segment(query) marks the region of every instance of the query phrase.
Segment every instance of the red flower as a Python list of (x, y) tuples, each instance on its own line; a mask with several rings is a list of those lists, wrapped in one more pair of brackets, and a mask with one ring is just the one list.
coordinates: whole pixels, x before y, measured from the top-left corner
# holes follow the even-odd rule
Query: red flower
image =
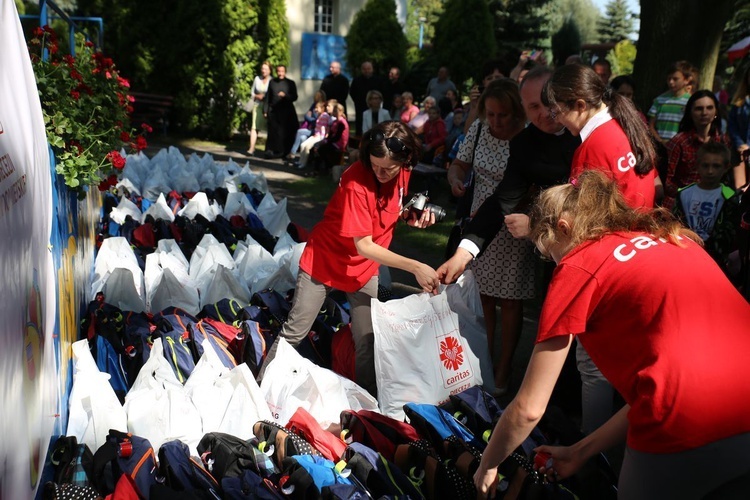
[(80, 96), (80, 92), (76, 91), (77, 90), (72, 90), (70, 93), (70, 94), (75, 100), (79, 100)]
[(114, 173), (107, 178), (101, 181), (98, 187), (99, 191), (106, 191), (110, 189), (110, 187), (114, 187), (117, 183), (117, 177)]
[(71, 78), (80, 82), (82, 82), (83, 81), (83, 77), (77, 70), (73, 69), (72, 69), (70, 73)]
[(56, 54), (58, 51), (58, 46), (55, 44), (50, 44), (49, 49), (50, 53), (52, 54)]
[(132, 113), (134, 109), (133, 106), (128, 105), (126, 108), (127, 113), (130, 114)]
[(85, 44), (86, 47), (93, 48), (94, 46), (94, 44), (90, 41), (86, 41)]
[(75, 147), (77, 150), (79, 156), (84, 152), (83, 148), (79, 142), (75, 140), (72, 140), (68, 143), (69, 149)]
[(127, 98), (128, 102), (135, 102), (135, 98), (131, 95), (128, 95)]
[(75, 58), (72, 56), (68, 54), (67, 54), (63, 56), (64, 63), (65, 62), (69, 67), (73, 68), (75, 62)]
[(115, 169), (123, 169), (126, 163), (126, 159), (122, 157), (118, 151), (112, 151), (105, 157), (111, 161), (112, 165)]
[(458, 370), (463, 363), (464, 359), (463, 352), (463, 348), (456, 338), (450, 335), (440, 342), (440, 359), (443, 363), (446, 369)]
[(129, 142), (130, 140), (130, 135), (128, 132), (124, 131), (123, 130), (120, 134), (120, 140), (124, 142)]
[(133, 144), (134, 149), (138, 150), (136, 151), (141, 151), (147, 147), (147, 142), (145, 138), (141, 136), (138, 136)]
[(153, 132), (153, 130), (151, 126), (144, 122), (144, 123), (141, 124), (141, 126), (144, 131), (144, 132), (149, 133)]
[(43, 36), (44, 32), (44, 30), (40, 27), (35, 27), (32, 33), (33, 33), (33, 36), (38, 37), (39, 37)]
[(112, 77), (112, 75), (110, 71), (107, 71), (106, 70), (105, 75), (107, 79), (111, 79)]
[(130, 88), (130, 85), (128, 80), (124, 78), (118, 76), (117, 78), (118, 82), (121, 86), (126, 88)]

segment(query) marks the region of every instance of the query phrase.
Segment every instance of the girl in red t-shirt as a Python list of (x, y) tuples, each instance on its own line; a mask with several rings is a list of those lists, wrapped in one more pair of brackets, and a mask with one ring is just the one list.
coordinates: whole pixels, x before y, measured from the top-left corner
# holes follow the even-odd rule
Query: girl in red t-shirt
[(537, 341), (521, 388), (497, 424), (474, 479), (481, 494), (497, 488), (497, 467), (529, 434), (543, 414), (575, 335), (581, 340), (603, 373), (628, 403), (606, 423), (579, 442), (569, 447), (540, 446), (536, 451), (549, 454), (552, 461), (544, 472), (551, 478), (565, 478), (575, 473), (588, 459), (625, 439), (628, 443), (617, 489), (619, 499), (748, 498), (750, 431), (750, 385), (747, 380), (747, 354), (750, 350), (750, 307), (698, 243), (701, 238), (685, 228), (666, 211), (644, 212), (630, 209), (615, 184), (598, 171), (583, 172), (574, 183), (550, 188), (542, 194), (531, 215), (531, 236), (538, 249), (558, 263), (541, 313)]
[(297, 345), (308, 333), (328, 293), (333, 288), (346, 292), (351, 309), (352, 331), (356, 352), (356, 382), (375, 396), (377, 392), (374, 367), (373, 328), (370, 313), (370, 300), (377, 297), (379, 265), (385, 265), (413, 273), (424, 292), (437, 293), (439, 279), (434, 269), (427, 265), (402, 256), (388, 250), (398, 220), (406, 220), (410, 226), (422, 228), (435, 224), (435, 216), (425, 209), (419, 217), (403, 210), (402, 200), (407, 191), (411, 169), (419, 160), (422, 150), (420, 141), (407, 125), (394, 121), (387, 121), (374, 126), (363, 138), (360, 148), (360, 159), (343, 173), (338, 187), (325, 211), (323, 219), (312, 231), (300, 260), (300, 269), (292, 306), (287, 323), (282, 326), (281, 335), (293, 345)]

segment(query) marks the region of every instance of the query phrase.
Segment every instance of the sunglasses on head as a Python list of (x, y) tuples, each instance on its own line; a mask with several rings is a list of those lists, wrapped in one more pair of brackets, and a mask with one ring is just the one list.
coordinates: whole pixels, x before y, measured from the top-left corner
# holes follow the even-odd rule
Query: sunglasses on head
[(386, 147), (391, 153), (398, 154), (409, 154), (410, 150), (404, 143), (401, 139), (392, 136), (387, 138), (384, 135), (382, 131), (378, 131), (371, 133), (371, 142), (378, 144), (384, 142)]

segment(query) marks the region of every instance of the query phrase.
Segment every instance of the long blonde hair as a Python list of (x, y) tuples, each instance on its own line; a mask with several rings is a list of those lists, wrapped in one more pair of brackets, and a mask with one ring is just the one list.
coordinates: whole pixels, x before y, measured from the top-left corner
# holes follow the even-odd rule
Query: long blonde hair
[(546, 250), (559, 241), (558, 223), (562, 217), (570, 222), (570, 239), (573, 247), (585, 241), (598, 239), (609, 233), (616, 232), (643, 232), (681, 246), (680, 238), (685, 237), (702, 244), (701, 237), (683, 226), (668, 210), (660, 208), (649, 212), (635, 210), (628, 205), (619, 190), (616, 183), (598, 170), (586, 170), (572, 183), (553, 187), (546, 190), (541, 194), (530, 215), (531, 239), (544, 254), (550, 253)]

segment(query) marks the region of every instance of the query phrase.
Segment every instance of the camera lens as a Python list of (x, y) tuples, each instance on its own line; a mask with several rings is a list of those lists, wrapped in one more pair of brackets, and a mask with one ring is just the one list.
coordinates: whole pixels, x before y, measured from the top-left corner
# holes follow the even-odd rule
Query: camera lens
[(435, 217), (435, 223), (442, 221), (446, 215), (446, 211), (440, 206), (429, 203), (425, 205), (425, 209), (430, 211)]

